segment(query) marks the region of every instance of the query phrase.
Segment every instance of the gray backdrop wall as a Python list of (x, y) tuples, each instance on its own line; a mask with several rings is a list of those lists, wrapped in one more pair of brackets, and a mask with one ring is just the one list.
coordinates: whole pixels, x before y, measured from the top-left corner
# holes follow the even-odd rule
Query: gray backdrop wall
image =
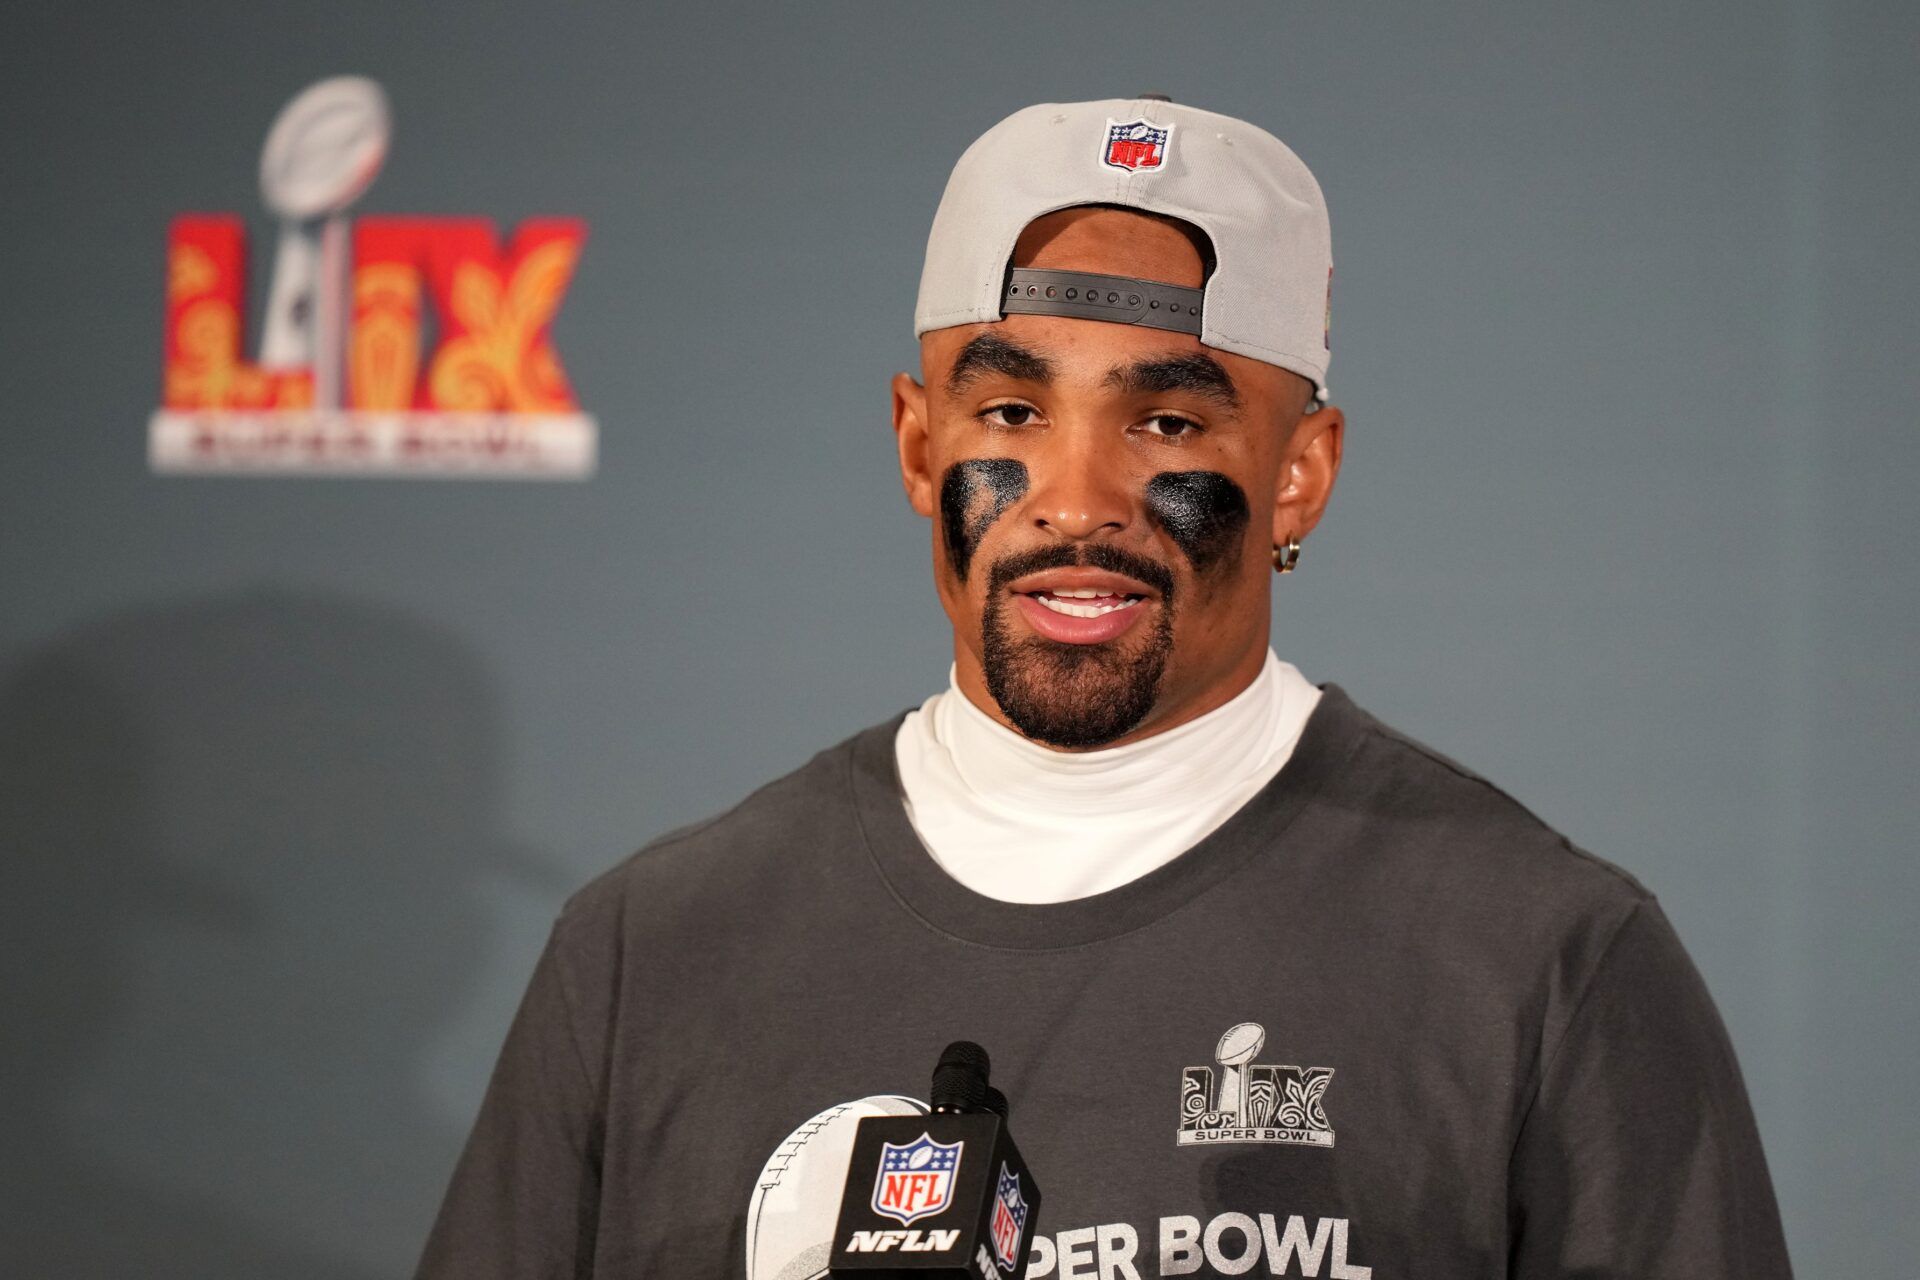
[[(1865, 0), (1611, 5), (1147, 5), (1090, 5), (74, 5), (11, 9), (0, 117), (5, 423), (0, 461), (0, 771), (7, 1080), (0, 1194), (7, 1253), (38, 1275), (399, 1276), (410, 1267), (547, 924), (565, 893), (654, 834), (703, 814), (938, 686), (949, 640), (928, 581), (928, 536), (897, 490), (884, 380), (915, 359), (909, 317), (925, 230), (951, 160), (986, 125), (1025, 102), (1161, 91), (1270, 126), (1314, 166), (1333, 210), (1333, 391), (1350, 418), (1349, 460), (1330, 517), (1275, 604), (1279, 652), (1494, 780), (1660, 893), (1714, 991), (1742, 1055), (1802, 1275), (1906, 1276), (1920, 1251), (1915, 766), (1916, 267), (1915, 26), (1909, 6)], [(275, 110), (312, 79), (351, 70), (387, 84), (398, 135), (364, 211), (584, 216), (592, 230), (555, 342), (603, 437), (601, 474), (587, 484), (156, 478), (143, 462), (144, 419), (157, 401), (165, 225), (179, 211), (246, 213), (260, 264), (270, 230), (253, 183), (259, 143)]]

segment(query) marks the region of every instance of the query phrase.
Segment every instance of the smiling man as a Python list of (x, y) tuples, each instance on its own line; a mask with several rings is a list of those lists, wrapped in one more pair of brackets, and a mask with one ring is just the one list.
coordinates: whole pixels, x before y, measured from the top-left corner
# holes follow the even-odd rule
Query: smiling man
[(1251, 124), (1153, 98), (1029, 107), (991, 129), (959, 160), (933, 223), (916, 316), (922, 370), (893, 380), (893, 422), (905, 493), (930, 524), (934, 581), (955, 635), (948, 687), (762, 788), (725, 814), (659, 838), (567, 903), (533, 977), (420, 1267), (432, 1277), (727, 1276), (789, 1280), (821, 1274), (831, 1213), (805, 1248), (781, 1254), (745, 1212), (781, 1136), (837, 1103), (916, 1087), (942, 1044), (965, 1036), (988, 1045), (1046, 1210), (1024, 1275), (1075, 1280), (1242, 1274), (1372, 1277), (1777, 1277), (1789, 1274), (1766, 1166), (1735, 1060), (1710, 998), (1652, 895), (1629, 874), (1576, 848), (1487, 781), (1380, 723), (1334, 684), (1315, 685), (1269, 647), (1270, 592), (1321, 520), (1338, 476), (1345, 420), (1326, 392), (1331, 244), (1319, 185), (1290, 149)]
[[(934, 392), (904, 373), (895, 379), (894, 400), (903, 474), (914, 509), (939, 521), (941, 597), (956, 631), (959, 688), (968, 700), (1034, 741), (1070, 750), (1099, 747), (1175, 727), (1225, 703), (1259, 673), (1268, 642), (1268, 547), (1297, 543), (1318, 522), (1338, 467), (1342, 414), (1328, 407), (1307, 416), (1315, 385), (1306, 377), (1270, 363), (1207, 348), (1198, 336), (1140, 324), (1097, 322), (1062, 314), (1015, 314), (999, 321), (934, 329), (923, 337), (923, 367)], [(1147, 280), (1200, 294), (1210, 256), (1202, 236), (1170, 219), (1117, 207), (1069, 207), (1027, 223), (1013, 249), (1014, 273), (1069, 305), (1068, 290), (1137, 293)]]

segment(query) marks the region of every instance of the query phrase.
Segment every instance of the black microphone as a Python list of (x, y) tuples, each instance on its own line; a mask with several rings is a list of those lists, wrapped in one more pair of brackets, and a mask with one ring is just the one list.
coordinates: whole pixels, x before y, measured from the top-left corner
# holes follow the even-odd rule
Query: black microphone
[(929, 1100), (934, 1113), (965, 1113), (978, 1110), (989, 1086), (990, 1060), (985, 1050), (973, 1041), (957, 1041), (947, 1045), (934, 1069)]
[(1037, 1227), (1040, 1193), (1007, 1129), (1007, 1098), (989, 1084), (990, 1062), (984, 1049), (970, 1041), (955, 1041), (941, 1055), (933, 1074), (929, 1116), (870, 1116), (860, 1120), (853, 1145), (829, 1262), (830, 1276), (908, 1280), (1006, 1280), (1022, 1276)]

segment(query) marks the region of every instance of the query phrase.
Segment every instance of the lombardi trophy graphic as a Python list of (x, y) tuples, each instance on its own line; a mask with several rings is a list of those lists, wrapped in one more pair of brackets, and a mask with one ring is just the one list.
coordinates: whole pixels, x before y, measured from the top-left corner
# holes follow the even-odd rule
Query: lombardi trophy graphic
[(1250, 1123), (1248, 1065), (1264, 1045), (1264, 1030), (1259, 1024), (1248, 1022), (1231, 1027), (1222, 1037), (1216, 1050), (1216, 1060), (1222, 1068), (1217, 1104), (1217, 1109), (1226, 1116), (1229, 1125), (1238, 1126)]
[(326, 411), (341, 406), (350, 245), (346, 211), (365, 194), (382, 166), (392, 132), (387, 98), (378, 84), (364, 77), (344, 76), (319, 81), (295, 97), (278, 115), (268, 134), (261, 160), (261, 189), (266, 206), (281, 219), (281, 230), (262, 333), (259, 362), (263, 368), (312, 368), (315, 409)]

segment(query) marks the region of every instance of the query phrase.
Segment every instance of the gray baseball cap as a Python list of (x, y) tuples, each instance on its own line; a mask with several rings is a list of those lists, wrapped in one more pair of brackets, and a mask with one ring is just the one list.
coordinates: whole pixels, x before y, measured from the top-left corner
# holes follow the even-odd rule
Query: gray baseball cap
[[(954, 325), (997, 321), (1009, 313), (1043, 313), (1137, 324), (1195, 334), (1204, 344), (1291, 370), (1315, 383), (1317, 399), (1327, 401), (1332, 261), (1327, 210), (1319, 185), (1304, 163), (1278, 138), (1245, 121), (1154, 97), (1028, 106), (994, 125), (965, 151), (952, 171), (931, 229), (915, 314), (915, 335)], [(1209, 236), (1217, 264), (1202, 290), (1112, 276), (1009, 268), (1018, 234), (1035, 218), (1058, 209), (1094, 203), (1128, 206), (1185, 220)]]

